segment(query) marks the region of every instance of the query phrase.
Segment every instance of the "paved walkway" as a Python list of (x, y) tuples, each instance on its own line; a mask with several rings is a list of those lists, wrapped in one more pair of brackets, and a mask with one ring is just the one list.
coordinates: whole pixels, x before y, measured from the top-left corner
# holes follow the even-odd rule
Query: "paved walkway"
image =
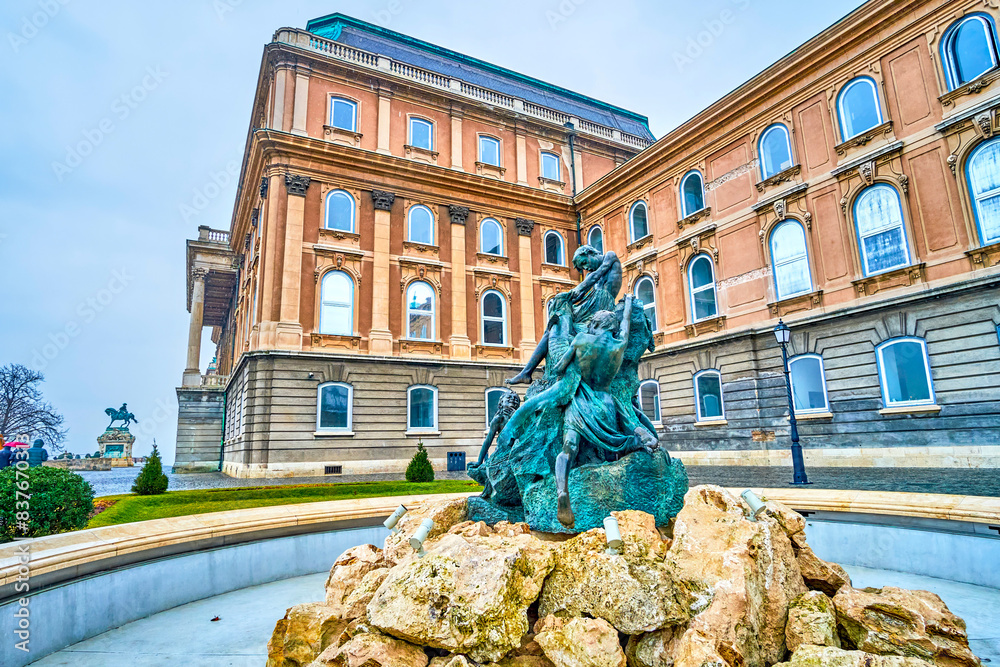
[[(913, 492), (1000, 497), (1000, 471), (993, 469), (873, 468), (823, 468), (808, 469), (809, 480), (814, 484), (809, 488)], [(403, 474), (357, 475), (253, 479), (235, 479), (219, 473), (200, 473), (196, 474), (169, 474), (171, 490), (201, 489), (295, 484), (336, 483), (401, 480)], [(687, 466), (691, 485), (711, 483), (729, 487), (752, 486), (783, 487), (792, 480), (791, 468), (738, 466)], [(97, 496), (128, 493), (140, 469), (136, 467), (103, 471), (85, 471), (81, 473), (92, 485)], [(437, 479), (467, 479), (464, 472), (437, 472)]]
[[(77, 667), (157, 667), (174, 664), (189, 667), (260, 667), (266, 660), (266, 645), (275, 623), (291, 605), (323, 599), (325, 572), (249, 588), (181, 606), (126, 625), (75, 645), (33, 663), (34, 667), (52, 667), (66, 665)], [(901, 573), (856, 567), (847, 567), (856, 587), (892, 585), (933, 591), (941, 596), (952, 610), (967, 621), (971, 648), (980, 657), (1000, 664), (1000, 590)], [(220, 621), (210, 621), (217, 615)]]

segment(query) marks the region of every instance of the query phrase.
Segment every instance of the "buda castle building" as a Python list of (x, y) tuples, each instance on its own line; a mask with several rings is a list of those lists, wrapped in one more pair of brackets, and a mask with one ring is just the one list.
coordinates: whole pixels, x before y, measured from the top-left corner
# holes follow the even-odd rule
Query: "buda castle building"
[[(187, 247), (188, 358), (181, 388), (175, 471), (217, 470), (239, 477), (401, 472), (422, 441), (437, 469), (463, 470), (477, 453), (506, 379), (515, 375), (545, 332), (547, 302), (580, 282), (570, 259), (582, 243), (616, 253), (623, 263), (624, 289), (643, 303), (657, 346), (640, 365), (639, 405), (656, 425), (662, 444), (687, 464), (789, 465), (789, 409), (779, 348), (772, 332), (780, 317), (791, 328), (790, 369), (794, 408), (808, 466), (999, 466), (1000, 452), (1000, 70), (996, 2), (986, 0), (872, 0), (657, 141), (641, 115), (344, 15), (315, 18), (302, 30), (282, 27), (264, 49), (233, 215), (227, 231), (203, 227)], [(211, 326), (219, 363), (204, 374), (199, 367), (201, 332)]]

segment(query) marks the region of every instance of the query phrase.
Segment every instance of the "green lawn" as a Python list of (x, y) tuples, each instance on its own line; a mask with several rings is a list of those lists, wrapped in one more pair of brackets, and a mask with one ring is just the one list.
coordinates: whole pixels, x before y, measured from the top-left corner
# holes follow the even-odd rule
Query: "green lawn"
[(400, 481), (306, 485), (294, 485), (165, 492), (155, 496), (138, 496), (131, 494), (102, 497), (98, 500), (116, 499), (116, 503), (90, 520), (87, 527), (92, 528), (160, 518), (183, 516), (230, 510), (342, 499), (446, 493), (475, 492), (482, 488), (474, 482), (463, 480), (443, 480), (427, 483), (411, 483)]

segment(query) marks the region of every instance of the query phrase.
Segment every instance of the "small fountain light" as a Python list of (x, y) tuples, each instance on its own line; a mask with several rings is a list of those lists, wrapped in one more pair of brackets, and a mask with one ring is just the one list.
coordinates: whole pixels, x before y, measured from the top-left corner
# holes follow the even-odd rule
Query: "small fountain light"
[(394, 534), (400, 532), (396, 527), (398, 522), (408, 511), (406, 507), (401, 504), (386, 520), (386, 521), (382, 524)]
[(606, 535), (606, 539), (608, 547), (606, 553), (613, 555), (618, 555), (623, 544), (617, 519), (613, 516), (608, 516), (603, 520)]
[(749, 489), (747, 489), (740, 495), (750, 508), (752, 513), (753, 520), (757, 520), (758, 516), (767, 508), (761, 499)]
[(423, 544), (430, 532), (434, 527), (434, 521), (429, 518), (423, 520), (420, 526), (414, 535), (410, 538), (409, 542), (411, 546), (417, 553), (419, 557), (423, 557), (426, 554), (423, 548)]

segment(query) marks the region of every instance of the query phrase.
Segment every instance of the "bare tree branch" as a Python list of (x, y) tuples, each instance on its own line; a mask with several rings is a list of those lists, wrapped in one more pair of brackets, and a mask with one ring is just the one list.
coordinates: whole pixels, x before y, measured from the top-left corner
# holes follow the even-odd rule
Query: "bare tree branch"
[(11, 364), (0, 368), (0, 433), (8, 439), (27, 432), (32, 438), (42, 438), (53, 452), (61, 451), (60, 444), (65, 440), (66, 430), (63, 425), (63, 418), (52, 405), (44, 401), (38, 385), (45, 380), (43, 374), (20, 364)]

